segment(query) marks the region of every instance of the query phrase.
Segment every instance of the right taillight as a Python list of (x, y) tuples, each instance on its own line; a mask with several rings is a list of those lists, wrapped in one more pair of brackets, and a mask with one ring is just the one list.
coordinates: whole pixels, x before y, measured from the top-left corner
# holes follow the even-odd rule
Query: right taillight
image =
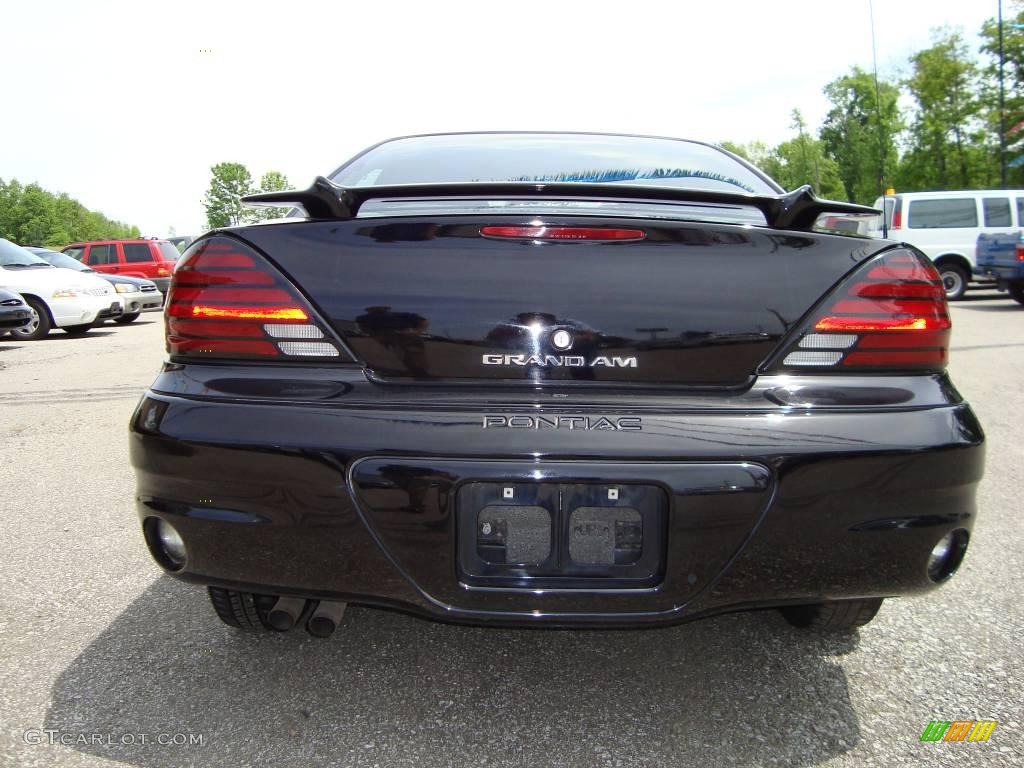
[(924, 257), (908, 251), (894, 251), (872, 260), (855, 274), (818, 309), (795, 344), (787, 350), (782, 360), (783, 368), (809, 370), (938, 371), (946, 367), (951, 324), (941, 278), (932, 264)]
[(1024, 243), (1018, 243), (1016, 246), (1016, 259), (1019, 261), (1024, 261)]
[(212, 358), (298, 360), (336, 359), (345, 356), (331, 335), (316, 319), (310, 305), (270, 264), (252, 249), (230, 238), (216, 236), (196, 244), (184, 253), (173, 274), (165, 309), (167, 351), (174, 358)]

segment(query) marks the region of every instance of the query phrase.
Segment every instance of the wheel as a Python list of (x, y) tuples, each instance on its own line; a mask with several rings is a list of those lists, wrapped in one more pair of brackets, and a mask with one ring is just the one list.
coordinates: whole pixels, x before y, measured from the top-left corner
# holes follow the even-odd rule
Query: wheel
[(140, 316), (141, 312), (133, 312), (131, 313), (125, 313), (114, 319), (114, 322), (120, 324), (127, 324), (133, 322)]
[(70, 335), (82, 335), (88, 332), (93, 326), (93, 324), (88, 324), (76, 325), (70, 326), (66, 326), (61, 329)]
[(224, 623), (237, 629), (248, 631), (272, 631), (267, 620), (267, 615), (276, 601), (276, 597), (224, 589), (210, 586), (208, 590), (210, 600), (218, 616)]
[(1024, 281), (1018, 281), (1008, 285), (1008, 290), (1011, 297), (1019, 304), (1024, 305)]
[(943, 264), (938, 266), (938, 270), (944, 286), (946, 297), (948, 301), (955, 301), (961, 299), (966, 291), (968, 280), (968, 274), (960, 267), (954, 264)]
[(46, 337), (51, 329), (52, 324), (47, 307), (42, 301), (34, 297), (29, 296), (24, 298), (31, 311), (32, 317), (31, 322), (26, 326), (11, 331), (12, 337), (17, 340), (38, 340)]
[(866, 625), (874, 618), (883, 602), (883, 598), (835, 601), (809, 605), (788, 606), (782, 609), (783, 616), (792, 626), (822, 631), (849, 630)]

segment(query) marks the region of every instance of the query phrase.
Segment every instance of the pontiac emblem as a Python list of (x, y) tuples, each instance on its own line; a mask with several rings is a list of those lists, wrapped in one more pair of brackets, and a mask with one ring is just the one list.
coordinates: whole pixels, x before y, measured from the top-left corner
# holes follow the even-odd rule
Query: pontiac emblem
[(562, 351), (569, 349), (572, 345), (573, 339), (572, 335), (567, 330), (561, 329), (554, 332), (551, 337), (551, 342), (554, 347), (559, 350)]

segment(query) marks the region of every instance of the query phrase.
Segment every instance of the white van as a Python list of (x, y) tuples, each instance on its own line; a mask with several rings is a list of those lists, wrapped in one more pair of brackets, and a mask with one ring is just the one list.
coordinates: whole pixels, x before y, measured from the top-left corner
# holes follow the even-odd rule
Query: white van
[[(888, 238), (913, 244), (931, 258), (941, 273), (948, 300), (956, 300), (963, 296), (969, 281), (975, 280), (976, 261), (975, 246), (979, 233), (1011, 232), (1024, 227), (1024, 190), (972, 190), (966, 191), (915, 192), (889, 195), (876, 200), (873, 206), (881, 210), (883, 205), (888, 221)], [(877, 218), (872, 225), (871, 235), (882, 238), (881, 221)]]

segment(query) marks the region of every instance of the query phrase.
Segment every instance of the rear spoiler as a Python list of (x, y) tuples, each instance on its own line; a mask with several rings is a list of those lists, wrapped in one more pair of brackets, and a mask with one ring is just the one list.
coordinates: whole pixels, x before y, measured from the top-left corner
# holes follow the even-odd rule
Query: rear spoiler
[(651, 201), (755, 207), (762, 212), (770, 228), (809, 231), (821, 214), (879, 215), (881, 211), (865, 206), (816, 198), (809, 184), (783, 195), (762, 195), (704, 190), (594, 183), (474, 182), (348, 187), (336, 185), (320, 175), (308, 189), (260, 193), (242, 197), (242, 203), (257, 207), (301, 206), (312, 219), (355, 219), (361, 206), (368, 200), (451, 198), (550, 198), (582, 200)]

